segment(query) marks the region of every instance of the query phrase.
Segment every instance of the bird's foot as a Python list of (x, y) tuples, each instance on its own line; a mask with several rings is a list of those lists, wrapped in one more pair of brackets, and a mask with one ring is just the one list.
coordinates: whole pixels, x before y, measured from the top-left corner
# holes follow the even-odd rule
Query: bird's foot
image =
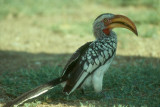
[(82, 87), (81, 91), (82, 95), (85, 95), (84, 89)]
[(100, 100), (109, 100), (113, 98), (113, 96), (110, 96), (112, 95), (105, 90), (102, 90), (100, 94), (102, 99)]

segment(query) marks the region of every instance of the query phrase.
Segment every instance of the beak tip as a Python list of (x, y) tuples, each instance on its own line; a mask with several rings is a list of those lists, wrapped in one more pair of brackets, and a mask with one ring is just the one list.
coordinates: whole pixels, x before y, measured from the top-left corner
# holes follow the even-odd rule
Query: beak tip
[(138, 35), (138, 33), (136, 29), (135, 33), (137, 37)]

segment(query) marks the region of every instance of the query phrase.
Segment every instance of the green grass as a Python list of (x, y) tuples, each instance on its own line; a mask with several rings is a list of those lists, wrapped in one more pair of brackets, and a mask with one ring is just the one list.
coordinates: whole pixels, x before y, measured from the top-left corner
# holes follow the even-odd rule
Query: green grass
[[(15, 72), (6, 72), (1, 75), (1, 80), (0, 78), (1, 83), (5, 86), (4, 89), (5, 87), (6, 94), (13, 96), (11, 97), (16, 97), (20, 95), (21, 93), (31, 89), (35, 86), (37, 86), (50, 80), (53, 78), (59, 77), (58, 76), (58, 74), (61, 69), (57, 67), (53, 68), (49, 67), (44, 67), (37, 71), (31, 70), (30, 71), (26, 70), (22, 70)], [(0, 94), (2, 94), (1, 92)], [(19, 90), (16, 90), (17, 89)]]
[[(4, 103), (9, 100), (13, 99), (25, 92), (39, 85), (59, 76), (61, 71), (64, 68), (57, 66), (58, 64), (63, 65), (68, 57), (67, 55), (62, 58), (56, 57), (56, 61), (51, 55), (46, 55), (50, 53), (57, 55), (62, 53), (67, 54), (73, 53), (78, 47), (88, 41), (92, 41), (94, 39), (92, 36), (92, 24), (94, 20), (99, 14), (109, 12), (109, 13), (122, 14), (130, 18), (135, 22), (139, 34), (138, 38), (132, 35), (134, 34), (127, 30), (117, 29), (113, 30), (118, 34), (118, 46), (117, 55), (133, 55), (133, 59), (137, 56), (146, 56), (151, 59), (154, 57), (159, 58), (159, 51), (160, 19), (159, 15), (160, 11), (160, 0), (108, 0), (61, 0), (35, 0), (37, 1), (29, 0), (0, 0), (0, 44), (1, 57), (0, 62), (3, 72), (0, 71), (0, 96), (1, 94), (0, 101)], [(70, 102), (72, 106), (74, 103), (79, 106), (86, 106), (93, 107), (99, 105), (105, 106), (107, 105), (111, 106), (116, 105), (120, 106), (125, 105), (134, 106), (132, 105), (155, 106), (160, 105), (160, 68), (158, 64), (160, 62), (152, 62), (157, 63), (157, 67), (154, 64), (135, 60), (132, 61), (137, 65), (126, 63), (128, 60), (127, 56), (119, 60), (116, 66), (112, 66), (106, 74), (104, 78), (104, 85), (103, 89), (106, 90), (105, 95), (100, 94), (95, 94), (92, 88), (87, 89), (85, 95), (81, 95), (80, 91), (76, 91), (69, 96), (62, 94), (62, 88), (58, 86), (40, 97), (36, 98), (34, 102), (25, 103), (26, 107), (36, 106), (37, 105), (44, 102), (56, 104), (66, 102), (67, 102), (68, 107)], [(36, 62), (43, 62), (39, 67), (37, 64), (38, 69), (31, 70), (26, 68), (34, 67)], [(36, 56), (36, 54), (41, 52), (47, 54), (44, 56)], [(54, 66), (42, 67), (47, 62)], [(25, 54), (23, 56), (23, 52), (30, 54), (29, 57)], [(8, 71), (3, 69), (9, 68), (11, 69)], [(124, 66), (120, 66), (123, 62)], [(15, 72), (12, 72), (12, 67)], [(7, 51), (4, 54), (3, 51)], [(124, 62), (120, 60), (126, 60)], [(48, 101), (52, 99), (52, 102)], [(36, 53), (35, 55), (31, 53)], [(33, 60), (31, 60), (33, 56)], [(125, 36), (130, 35), (132, 36)]]
[[(103, 87), (105, 96), (102, 94), (95, 94), (92, 88), (86, 89), (86, 94), (84, 95), (81, 94), (80, 91), (76, 91), (72, 94), (69, 96), (62, 94), (62, 88), (59, 86), (53, 89), (44, 95), (43, 95), (37, 99), (35, 103), (26, 103), (25, 105), (32, 105), (38, 104), (43, 102), (47, 102), (48, 98), (55, 102), (64, 101), (70, 102), (78, 100), (80, 101), (78, 105), (85, 105), (89, 106), (93, 105), (97, 105), (97, 103), (94, 104), (89, 101), (93, 101), (92, 100), (98, 101), (103, 105), (125, 105), (136, 106), (140, 105), (147, 106), (158, 106), (160, 103), (160, 77), (160, 70), (159, 72), (160, 67), (154, 67), (151, 63), (147, 65), (144, 65), (144, 61), (139, 61), (141, 62), (137, 62), (139, 66), (132, 66), (128, 64), (129, 65), (115, 67), (113, 66), (108, 70), (110, 71), (106, 73), (104, 79), (104, 85)], [(15, 72), (7, 72), (3, 73), (0, 77), (0, 84), (2, 85), (3, 91), (7, 95), (12, 98), (14, 98), (31, 89), (50, 80), (59, 76), (62, 69), (63, 68), (55, 67), (42, 67), (41, 69), (37, 70), (22, 70)], [(81, 99), (86, 99), (84, 100)]]
[[(18, 20), (18, 18), (23, 19), (23, 17), (31, 17), (36, 16), (37, 18), (35, 19), (41, 18), (50, 17), (50, 20), (46, 19), (46, 23), (42, 25), (41, 21), (37, 20), (36, 19), (34, 23), (33, 21), (33, 25), (36, 25), (43, 28), (43, 29), (47, 29), (51, 31), (55, 34), (62, 35), (68, 35), (66, 34), (84, 36), (92, 34), (91, 25), (96, 16), (102, 13), (107, 12), (116, 13), (121, 14), (118, 12), (120, 12), (126, 15), (132, 19), (136, 23), (138, 30), (141, 29), (139, 35), (141, 35), (141, 37), (152, 37), (156, 35), (160, 29), (159, 30), (160, 19), (159, 15), (160, 9), (160, 4), (159, 0), (130, 0), (132, 1), (120, 0), (118, 1), (114, 0), (110, 1), (102, 0), (96, 1), (98, 0), (89, 1), (91, 0), (81, 0), (80, 2), (77, 0), (65, 0), (62, 2), (55, 0), (39, 0), (35, 2), (36, 1), (30, 0), (0, 0), (0, 20), (2, 21), (6, 19), (11, 17)], [(121, 31), (119, 35), (123, 34)], [(149, 26), (153, 25), (153, 27), (152, 28)], [(52, 23), (53, 24), (48, 24), (48, 23)]]
[[(65, 0), (62, 2), (55, 0), (49, 0), (43, 1), (45, 0), (39, 0), (35, 3), (34, 1), (30, 0), (22, 0), (24, 1), (18, 0), (1, 0), (0, 3), (0, 15), (1, 19), (6, 17), (10, 14), (14, 16), (12, 17), (18, 17), (19, 15), (30, 16), (36, 15), (41, 17), (42, 16), (48, 15), (49, 16), (63, 15), (65, 14), (70, 16), (71, 15), (76, 15), (78, 16), (84, 13), (85, 15), (84, 7), (94, 6), (95, 5), (100, 6), (101, 11), (106, 7), (111, 8), (124, 7), (124, 8), (132, 6), (135, 7), (144, 7), (147, 9), (141, 9), (143, 10), (134, 12), (134, 14), (131, 12), (127, 12), (127, 14), (131, 17), (138, 16), (133, 19), (138, 23), (147, 23), (158, 24), (160, 19), (158, 15), (158, 12), (160, 12), (160, 4), (159, 0), (130, 0), (132, 1), (120, 0), (118, 1), (114, 0), (110, 1), (102, 0), (96, 1), (98, 0), (89, 1), (91, 0), (83, 0), (80, 2), (77, 0)], [(76, 10), (78, 7), (81, 11)], [(94, 9), (90, 8), (91, 11)], [(92, 14), (94, 13), (90, 13), (88, 15)], [(94, 7), (97, 8), (96, 6)]]

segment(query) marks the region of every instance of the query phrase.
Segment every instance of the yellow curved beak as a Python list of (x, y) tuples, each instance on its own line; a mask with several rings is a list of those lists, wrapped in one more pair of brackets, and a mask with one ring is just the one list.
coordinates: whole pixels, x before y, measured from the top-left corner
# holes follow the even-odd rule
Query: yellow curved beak
[(110, 22), (111, 23), (107, 24), (107, 28), (110, 29), (117, 28), (115, 27), (120, 27), (125, 28), (130, 30), (138, 36), (138, 33), (135, 25), (128, 17), (121, 15), (115, 15), (115, 17), (111, 19), (110, 18)]

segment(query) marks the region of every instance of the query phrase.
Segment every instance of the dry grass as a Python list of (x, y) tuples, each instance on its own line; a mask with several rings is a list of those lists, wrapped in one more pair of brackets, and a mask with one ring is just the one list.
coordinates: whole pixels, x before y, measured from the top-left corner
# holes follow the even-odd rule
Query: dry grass
[[(149, 0), (143, 0), (128, 2), (126, 3), (122, 0), (110, 2), (105, 2), (105, 0), (95, 1), (85, 0), (87, 1), (82, 0), (81, 2), (74, 0), (71, 3), (67, 1), (63, 2), (52, 0), (35, 2), (31, 0), (25, 0), (22, 2), (18, 0), (13, 1), (9, 0), (1, 0), (0, 3), (0, 66), (0, 74), (4, 75), (5, 72), (11, 72), (13, 71), (18, 72), (22, 69), (28, 70), (28, 72), (32, 69), (37, 71), (45, 66), (50, 66), (48, 67), (57, 66), (63, 68), (67, 60), (70, 56), (78, 47), (85, 43), (89, 41), (93, 41), (94, 39), (92, 32), (92, 24), (94, 20), (99, 14), (104, 13), (109, 13), (122, 14), (127, 16), (131, 18), (136, 24), (139, 33), (139, 37), (136, 37), (133, 33), (123, 29), (117, 29), (113, 30), (118, 34), (118, 47), (116, 60), (113, 63), (113, 67), (120, 67), (120, 70), (123, 70), (126, 64), (131, 65), (137, 66), (142, 60), (146, 65), (152, 63), (154, 68), (158, 69), (158, 65), (160, 62), (160, 26), (159, 28), (160, 21), (159, 14), (160, 10), (158, 7), (160, 4), (158, 0), (154, 0), (152, 4)], [(66, 99), (67, 103), (62, 103), (62, 101), (55, 100), (54, 104), (44, 104), (39, 106), (77, 106), (73, 104)], [(86, 100), (82, 100), (75, 102), (80, 106), (92, 106), (90, 102), (86, 103)], [(7, 99), (14, 98), (4, 94), (0, 98), (0, 102), (6, 102)], [(1, 86), (5, 93), (6, 90), (3, 87), (0, 80), (0, 90)], [(94, 100), (95, 101), (98, 105), (98, 100)], [(7, 73), (8, 77), (11, 75)], [(80, 97), (76, 97), (77, 99)], [(58, 104), (55, 102), (59, 102)]]

